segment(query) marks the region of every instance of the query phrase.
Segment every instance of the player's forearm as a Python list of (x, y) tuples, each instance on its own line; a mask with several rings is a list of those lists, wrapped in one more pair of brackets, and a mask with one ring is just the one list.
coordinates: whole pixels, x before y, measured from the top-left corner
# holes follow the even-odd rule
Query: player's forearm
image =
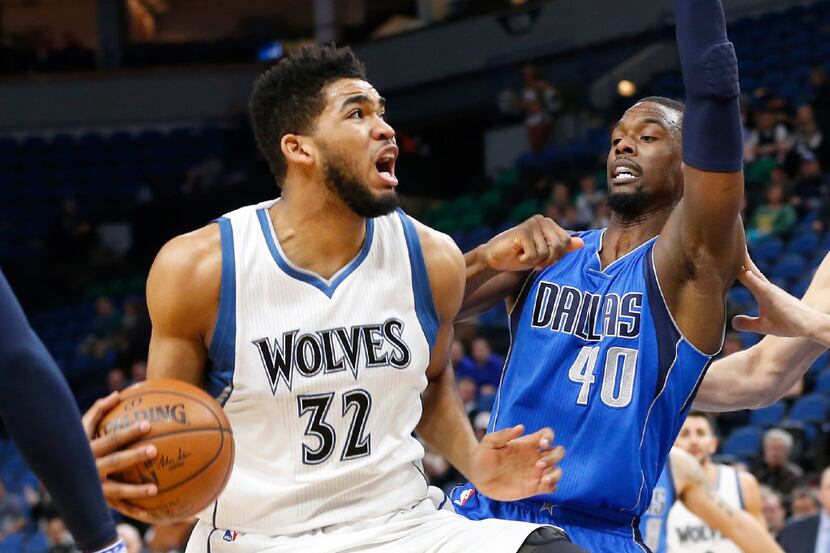
[(781, 548), (767, 531), (752, 517), (747, 513), (743, 511), (734, 511), (733, 520), (730, 521), (731, 527), (728, 532), (723, 533), (737, 545), (746, 553), (784, 553)]
[(746, 409), (757, 409), (770, 405), (779, 399), (798, 382), (815, 360), (826, 348), (806, 338), (786, 338), (767, 336), (758, 344), (748, 349), (715, 361), (710, 368), (699, 391), (694, 404), (696, 409), (716, 412)]
[(448, 367), (442, 374), (430, 382), (423, 395), (423, 413), (416, 430), (421, 439), (429, 445), (431, 449), (439, 453), (466, 477), (470, 478), (470, 461), (472, 453), (478, 444), (457, 390), (452, 369)]
[(683, 161), (688, 165), (702, 171), (731, 173), (741, 171), (743, 155), (743, 135), (738, 102), (739, 89), (736, 57), (732, 46), (727, 37), (724, 13), (720, 0), (675, 0), (676, 20), (676, 36), (686, 94), (686, 105), (683, 124)]
[(814, 310), (811, 314), (811, 317), (807, 337), (824, 348), (830, 348), (830, 315), (824, 314)]
[[(116, 539), (114, 525), (104, 501), (95, 464), (80, 421), (80, 414), (70, 391), (57, 366), (29, 325), (4, 276), (0, 272), (0, 398), (0, 416), (27, 462), (51, 494), (79, 547), (85, 550), (95, 549)], [(48, 409), (42, 407), (44, 402), (48, 403)]]

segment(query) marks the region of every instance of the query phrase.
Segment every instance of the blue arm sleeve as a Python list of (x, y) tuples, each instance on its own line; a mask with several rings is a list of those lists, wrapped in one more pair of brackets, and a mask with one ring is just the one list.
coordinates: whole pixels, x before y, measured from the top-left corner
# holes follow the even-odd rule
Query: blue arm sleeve
[(78, 546), (85, 551), (99, 549), (117, 540), (114, 524), (104, 499), (97, 471), (87, 438), (80, 421), (80, 414), (74, 399), (56, 364), (30, 326), (4, 275), (0, 271), (0, 399), (0, 416), (27, 462), (52, 496)]
[(675, 0), (676, 16), (676, 34), (686, 94), (683, 129), (683, 159), (687, 165), (704, 171), (717, 172), (736, 172), (743, 168), (743, 139), (738, 98), (739, 92), (738, 67), (733, 45), (728, 41), (724, 14), (720, 0)]

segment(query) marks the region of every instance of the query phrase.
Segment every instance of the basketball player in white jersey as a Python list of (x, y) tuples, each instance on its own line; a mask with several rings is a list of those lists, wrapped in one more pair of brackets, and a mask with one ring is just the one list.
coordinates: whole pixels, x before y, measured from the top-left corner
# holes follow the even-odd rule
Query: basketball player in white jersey
[[(159, 252), (148, 278), (147, 299), (153, 324), (147, 379), (174, 378), (205, 386), (222, 404), (235, 432), (236, 458), (231, 480), (215, 504), (200, 514), (186, 551), (215, 553), (379, 551), (455, 553), (464, 551), (557, 553), (582, 552), (558, 528), (496, 520), (473, 522), (447, 510), (442, 493), (434, 499), (420, 465), (424, 450), (414, 432), (491, 496), (512, 499), (553, 491), (561, 473), (555, 466), (564, 451), (551, 447), (553, 432), (547, 428), (523, 437), (521, 425), (477, 442), (459, 399), (449, 363), (452, 324), (462, 300), (465, 276), (464, 257), (448, 237), (423, 226), (397, 209), (395, 131), (384, 121), (385, 101), (364, 78), (364, 68), (349, 49), (309, 47), (278, 63), (257, 81), (250, 104), (256, 139), (282, 190), (281, 198), (237, 209), (199, 230), (174, 238)], [(557, 239), (569, 243), (564, 231)]]
[(720, 495), (708, 479), (703, 469), (696, 459), (679, 447), (673, 447), (663, 472), (654, 491), (649, 509), (641, 522), (640, 529), (644, 542), (653, 553), (665, 553), (675, 551), (682, 553), (699, 550), (684, 543), (679, 549), (671, 547), (671, 540), (668, 536), (667, 521), (669, 513), (681, 506), (739, 545), (744, 553), (782, 553), (782, 549), (767, 531), (765, 525), (743, 510), (734, 507)]
[[(700, 464), (707, 480), (723, 501), (733, 509), (743, 510), (752, 515), (765, 530), (766, 524), (761, 509), (760, 487), (753, 475), (744, 472), (740, 472), (731, 466), (714, 463), (711, 457), (716, 452), (718, 444), (715, 423), (710, 414), (694, 411), (688, 415), (675, 442), (675, 446), (684, 450), (694, 457)], [(740, 548), (689, 510), (683, 504), (678, 502), (672, 508), (668, 517), (668, 553), (740, 553)]]

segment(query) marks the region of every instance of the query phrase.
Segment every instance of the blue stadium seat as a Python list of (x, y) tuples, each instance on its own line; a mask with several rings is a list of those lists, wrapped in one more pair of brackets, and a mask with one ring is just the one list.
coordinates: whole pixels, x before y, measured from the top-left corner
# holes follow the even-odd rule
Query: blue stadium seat
[[(764, 337), (761, 335), (756, 333), (748, 332), (741, 332), (740, 335), (741, 339), (744, 349), (747, 349), (758, 343)], [(757, 313), (746, 313), (752, 316), (757, 316)]]
[(21, 533), (16, 533), (8, 536), (0, 542), (0, 553), (20, 553), (23, 547), (23, 539)]
[(819, 245), (819, 237), (817, 233), (813, 232), (804, 232), (794, 235), (787, 244), (786, 251), (787, 255), (798, 254), (804, 256), (811, 256), (813, 252)]
[(810, 368), (809, 372), (814, 374), (819, 373), (825, 369), (830, 367), (830, 351), (825, 351), (818, 357)]
[(797, 400), (793, 406), (789, 414), (789, 419), (806, 423), (822, 423), (826, 417), (828, 408), (828, 400), (821, 395), (817, 394), (810, 394), (802, 397)]
[(797, 255), (783, 255), (767, 275), (771, 278), (796, 279), (803, 276), (807, 268), (805, 259)]
[(49, 549), (49, 544), (44, 533), (40, 532), (35, 532), (26, 542), (22, 553), (46, 553)]
[(735, 285), (730, 289), (727, 295), (727, 301), (734, 306), (740, 308), (747, 307), (755, 304), (755, 300), (749, 290), (742, 286)]
[(786, 411), (786, 404), (782, 401), (778, 401), (770, 406), (752, 411), (750, 415), (750, 425), (758, 428), (767, 429), (780, 424), (784, 419)]
[(813, 389), (813, 393), (819, 393), (825, 396), (830, 396), (830, 370), (825, 369), (820, 373), (815, 382), (815, 385)]
[(761, 262), (778, 258), (783, 250), (783, 243), (781, 240), (774, 238), (768, 238), (763, 240), (756, 242), (751, 245), (751, 255), (756, 262)]
[(754, 427), (743, 427), (736, 430), (723, 442), (722, 454), (732, 455), (744, 459), (749, 459), (754, 457), (759, 453), (762, 439), (762, 431)]

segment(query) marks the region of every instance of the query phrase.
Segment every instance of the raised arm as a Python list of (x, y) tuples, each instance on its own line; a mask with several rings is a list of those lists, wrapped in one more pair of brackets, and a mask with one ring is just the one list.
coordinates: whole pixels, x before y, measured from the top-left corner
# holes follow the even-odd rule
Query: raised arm
[(741, 280), (754, 294), (759, 304), (760, 312), (758, 317), (738, 317), (735, 322), (736, 328), (778, 334), (766, 337), (753, 347), (713, 362), (705, 377), (694, 403), (695, 408), (710, 411), (726, 411), (738, 409), (756, 409), (774, 403), (799, 381), (818, 356), (828, 349), (823, 334), (819, 335), (822, 324), (813, 325), (810, 321), (819, 318), (826, 318), (830, 310), (830, 255), (821, 263), (801, 303), (767, 280), (747, 261), (747, 270), (742, 273)]
[(720, 0), (675, 0), (677, 40), (686, 92), (686, 104), (683, 117), (682, 134), (684, 197), (675, 208), (663, 229), (654, 251), (655, 265), (666, 302), (680, 329), (693, 345), (710, 354), (719, 350), (722, 337), (722, 325), (713, 322), (723, 321), (726, 292), (738, 273), (745, 249), (743, 230), (739, 215), (743, 200), (744, 182), (742, 170), (742, 128), (739, 111), (737, 62), (732, 45), (727, 39), (724, 15)]
[(580, 238), (571, 236), (551, 219), (536, 215), (517, 226), (502, 233), (464, 255), (466, 270), (463, 301), (456, 319), (460, 321), (481, 314), (505, 299), (509, 301), (515, 297), (533, 268), (541, 269), (556, 262), (565, 254), (581, 247), (583, 243)]
[(784, 553), (780, 547), (761, 524), (747, 513), (739, 509), (735, 509), (726, 503), (715, 491), (706, 479), (703, 469), (692, 456), (675, 447), (670, 454), (672, 471), (678, 496), (689, 511), (696, 515), (712, 528), (719, 531), (747, 553)]
[(524, 429), (520, 426), (486, 435), (479, 445), (476, 439), (458, 392), (449, 358), (449, 352), (453, 334), (453, 323), (463, 296), (465, 269), (463, 256), (450, 238), (416, 223), (429, 279), (438, 326), (427, 373), (428, 385), (423, 395), (423, 414), (416, 430), (422, 439), (451, 463), (484, 494), (495, 499), (514, 500), (541, 493), (548, 493), (554, 489), (561, 472), (555, 465), (564, 455), (562, 448), (548, 449), (553, 439), (553, 432), (547, 428), (526, 436), (521, 436)]

